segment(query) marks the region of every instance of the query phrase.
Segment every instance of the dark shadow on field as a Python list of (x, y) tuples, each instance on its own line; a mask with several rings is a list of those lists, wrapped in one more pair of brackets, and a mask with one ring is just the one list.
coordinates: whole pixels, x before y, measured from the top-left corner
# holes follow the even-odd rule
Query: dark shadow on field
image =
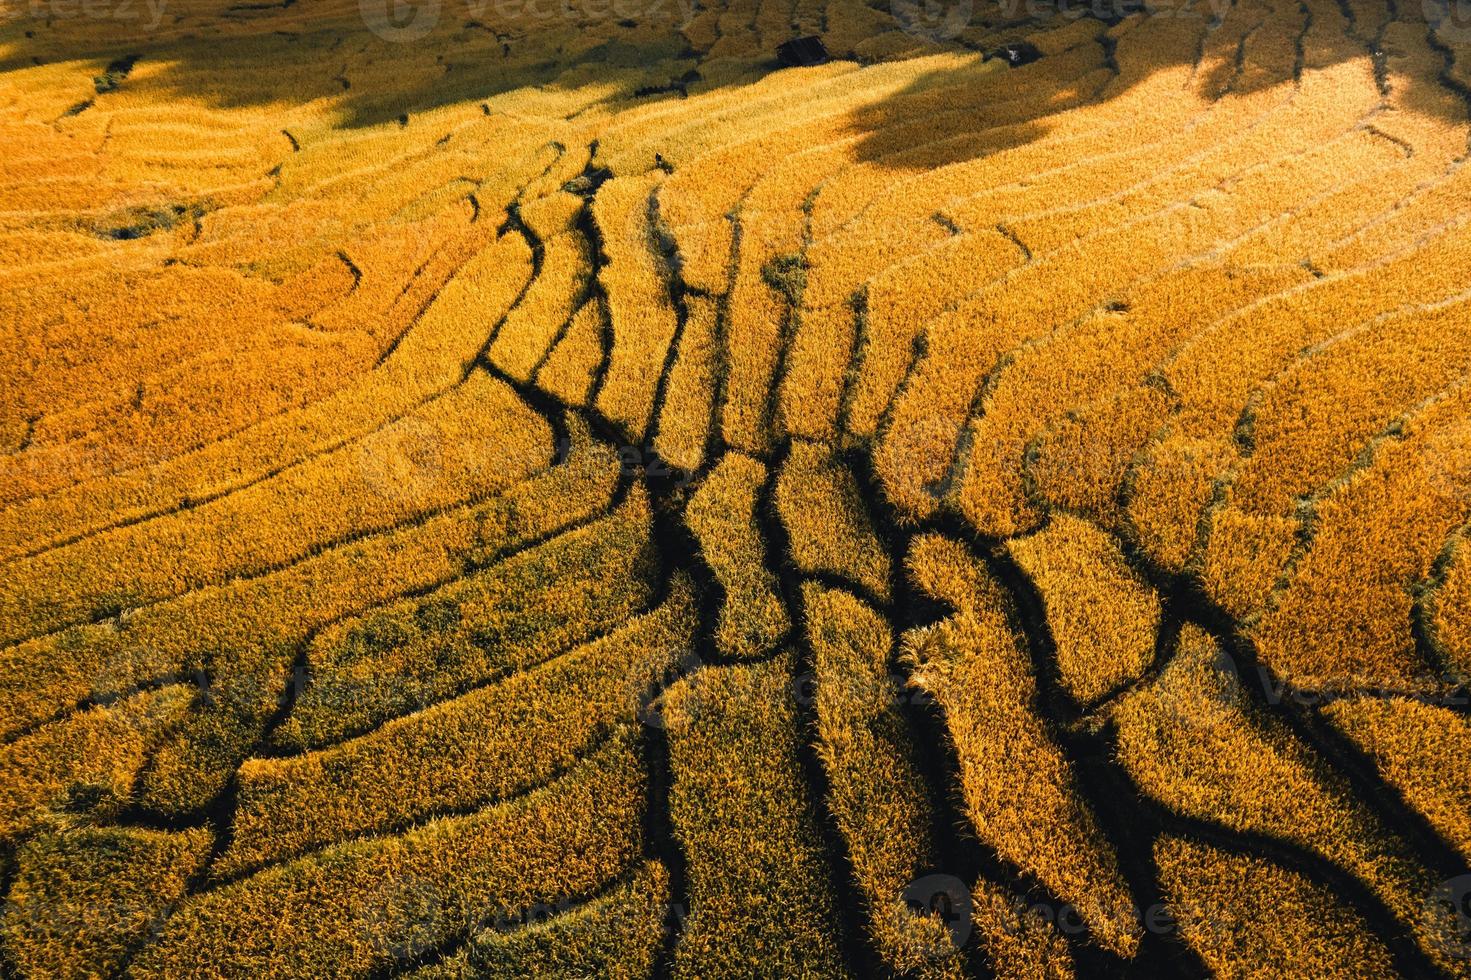
[[(854, 156), (898, 170), (924, 171), (1014, 148), (1050, 131), (1049, 118), (1078, 106), (1106, 103), (1166, 70), (1188, 68), (1187, 90), (1204, 101), (1228, 101), (1297, 82), (1304, 73), (1360, 59), (1386, 99), (1392, 94), (1402, 109), (1459, 126), (1471, 111), (1471, 91), (1450, 73), (1455, 54), (1423, 17), (1435, 13), (1433, 0), (1422, 8), (1383, 0), (1299, 4), (1296, 0), (944, 0), (972, 11), (968, 26), (949, 45), (976, 52), (985, 62), (924, 73), (904, 88), (853, 112), (852, 131), (861, 135)], [(1429, 49), (1446, 64), (1434, 81), (1412, 76), (1400, 59), (1410, 55), (1393, 42), (1394, 31), (1425, 35)], [(1471, 27), (1446, 22), (1451, 35), (1471, 38)], [(1004, 58), (1022, 49), (1022, 63), (1008, 66)], [(916, 56), (942, 50), (932, 44), (910, 54)], [(933, 9), (942, 0), (931, 0), (931, 23), (944, 16)], [(1010, 17), (1019, 7), (1029, 16)]]
[[(246, 2), (226, 9), (214, 1), (167, 16), (158, 32), (137, 32), (89, 21), (81, 33), (65, 18), (11, 22), (0, 30), (0, 74), (61, 60), (97, 63), (95, 82), (79, 72), (78, 113), (124, 94), (149, 104), (166, 104), (171, 97), (208, 98), (217, 105), (269, 111), (271, 107), (332, 99), (344, 127), (369, 127), (443, 106), (470, 104), (508, 92), (589, 91), (585, 105), (680, 99), (693, 86), (742, 86), (778, 66), (758, 50), (739, 60), (709, 56), (716, 46), (697, 47), (670, 19), (602, 17), (574, 25), (570, 20), (474, 17), (462, 0), (444, 0), (432, 29), (416, 38), (414, 7), (374, 32), (352, 4), (314, 11), (288, 0), (277, 8)], [(918, 173), (1022, 146), (1049, 133), (1049, 118), (1073, 105), (1106, 101), (1160, 71), (1198, 59), (1210, 32), (1237, 30), (1235, 22), (1175, 19), (1180, 34), (1198, 34), (1201, 44), (1174, 44), (1153, 57), (1136, 34), (1128, 58), (1120, 58), (1119, 40), (1101, 30), (1108, 18), (1040, 12), (1036, 17), (975, 21), (976, 26), (941, 46), (894, 30), (880, 35), (897, 45), (887, 54), (910, 59), (941, 52), (983, 54), (1048, 29), (1076, 29), (1084, 38), (1069, 46), (1055, 45), (1025, 65), (980, 67), (975, 56), (950, 59), (852, 112), (847, 121), (855, 159)], [(1204, 94), (1223, 97), (1290, 82), (1303, 63), (1318, 64), (1302, 36), (1308, 20), (1296, 0), (1270, 0), (1299, 31), (1252, 41), (1265, 16), (1247, 15), (1240, 24), (1240, 43), (1217, 44), (1211, 67), (1190, 81)], [(1425, 84), (1404, 94), (1414, 111), (1464, 118), (1464, 93)], [(1365, 0), (1359, 15), (1366, 25), (1385, 18), (1390, 0)], [(1045, 636), (1035, 597), (1027, 634)], [(1099, 740), (1078, 738), (1069, 743), (1078, 759)], [(846, 52), (834, 41), (833, 53), (873, 57), (879, 46)], [(1347, 56), (1374, 60), (1373, 45), (1365, 43)], [(779, 542), (779, 525), (772, 521), (765, 529), (766, 540)], [(1043, 645), (1035, 655), (1044, 665), (1052, 655)], [(1149, 30), (1168, 30), (1163, 19)], [(789, 553), (778, 543), (771, 554)]]
[[(172, 95), (198, 100), (203, 97), (223, 108), (249, 108), (332, 100), (340, 127), (370, 127), (443, 106), (480, 101), (520, 89), (571, 89), (596, 84), (614, 89), (600, 100), (676, 97), (697, 56), (669, 16), (643, 21), (602, 19), (583, 24), (519, 13), (523, 0), (427, 0), (416, 7), (404, 0), (386, 0), (403, 11), (398, 17), (377, 18), (350, 3), (329, 16), (317, 16), (288, 0), (284, 8), (234, 7), (214, 16), (194, 14), (165, 17), (155, 31), (124, 21), (30, 20), (24, 17), (0, 28), (0, 74), (61, 61), (96, 62), (94, 84), (79, 84), (77, 112), (105, 106), (110, 93), (126, 86), (130, 95), (163, 103)], [(136, 69), (115, 79), (111, 67), (136, 57)], [(509, 19), (487, 22), (475, 15), (494, 15), (495, 6), (516, 14)], [(529, 0), (529, 5), (582, 4), (588, 0)], [(167, 0), (117, 0), (118, 4), (171, 3)], [(648, 4), (673, 4), (675, 0), (638, 0)], [(249, 8), (249, 18), (228, 14)]]
[[(693, 90), (745, 85), (778, 68), (771, 21), (730, 26), (730, 10), (689, 0), (314, 0), (23, 0), (0, 25), (0, 74), (65, 60), (96, 63), (93, 83), (78, 71), (77, 113), (103, 108), (118, 91), (165, 104), (170, 97), (207, 98), (222, 107), (264, 107), (331, 99), (343, 127), (373, 126), (442, 106), (470, 103), (517, 90), (589, 91), (584, 110), (598, 104), (681, 98)], [(1046, 118), (1071, 106), (1113, 98), (1157, 71), (1212, 55), (1191, 83), (1210, 98), (1292, 81), (1293, 74), (1330, 58), (1307, 40), (1315, 9), (1320, 20), (1346, 10), (1350, 56), (1392, 65), (1393, 48), (1379, 44), (1382, 24), (1396, 8), (1392, 0), (1302, 5), (1292, 0), (1153, 0), (1142, 10), (1143, 0), (831, 0), (823, 6), (824, 36), (832, 56), (866, 62), (968, 52), (851, 114), (857, 158), (918, 170), (959, 162), (1025, 143), (1047, 131)], [(1435, 91), (1405, 93), (1418, 111), (1465, 116), (1467, 92), (1431, 85)], [(1010, 66), (978, 60), (1035, 38), (1043, 47)], [(801, 33), (796, 5), (785, 3), (791, 37)], [(115, 74), (108, 68), (136, 57), (138, 68)]]

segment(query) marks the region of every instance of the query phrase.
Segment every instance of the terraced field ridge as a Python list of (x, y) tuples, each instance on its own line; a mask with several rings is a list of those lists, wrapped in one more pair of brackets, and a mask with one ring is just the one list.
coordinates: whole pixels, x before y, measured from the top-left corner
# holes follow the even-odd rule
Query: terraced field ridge
[(1471, 977), (1471, 16), (1446, 0), (925, 1), (895, 0), (9, 0), (0, 19), (0, 977), (718, 978)]

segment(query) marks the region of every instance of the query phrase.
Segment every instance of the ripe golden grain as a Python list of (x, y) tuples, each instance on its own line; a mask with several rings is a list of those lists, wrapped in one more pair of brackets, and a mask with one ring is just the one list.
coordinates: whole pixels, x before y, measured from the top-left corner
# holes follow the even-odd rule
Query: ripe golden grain
[(672, 973), (681, 977), (737, 977), (764, 975), (841, 977), (847, 975), (838, 946), (835, 902), (812, 799), (800, 777), (801, 735), (797, 726), (792, 655), (783, 654), (758, 664), (703, 668), (667, 690), (663, 708), (674, 778), (669, 803), (674, 832), (689, 862), (689, 915), (675, 947)]
[(910, 683), (938, 701), (960, 758), (960, 780), (968, 815), (979, 837), (1007, 860), (1031, 873), (1077, 910), (1100, 943), (1126, 957), (1137, 950), (1139, 925), (1130, 912), (1132, 903), (1112, 849), (1077, 786), (1075, 774), (1036, 710), (1036, 682), (1008, 618), (1000, 589), (958, 543), (936, 536), (920, 537), (907, 558), (910, 571), (920, 588), (957, 608), (956, 614), (936, 625), (904, 634), (904, 658), (913, 667)]
[(691, 500), (685, 518), (725, 595), (714, 640), (723, 654), (752, 658), (774, 649), (791, 626), (779, 596), (777, 582), (765, 564), (765, 544), (757, 521), (758, 495), (767, 478), (767, 468), (756, 460), (733, 452), (725, 456)]
[(177, 725), (192, 701), (193, 690), (186, 685), (171, 685), (125, 698), (113, 705), (94, 707), (44, 726), (0, 748), (0, 780), (7, 790), (0, 800), (0, 839), (12, 842), (44, 821), (49, 812), (74, 804), (104, 816), (115, 815), (129, 803), (140, 768), (171, 726)]
[(1179, 812), (1244, 832), (1263, 833), (1287, 841), (1358, 878), (1396, 916), (1429, 957), (1452, 969), (1455, 963), (1445, 939), (1447, 922), (1427, 913), (1424, 900), (1435, 884), (1429, 873), (1349, 789), (1344, 778), (1329, 768), (1277, 720), (1265, 716), (1251, 705), (1233, 661), (1222, 657), (1213, 639), (1197, 627), (1187, 626), (1181, 636), (1179, 652), (1151, 686), (1130, 692), (1113, 706), (1111, 714), (1118, 731), (1117, 755), (1142, 792)]
[(591, 297), (583, 303), (569, 321), (566, 334), (553, 348), (545, 363), (537, 374), (537, 381), (540, 386), (569, 405), (576, 407), (585, 407), (603, 352), (603, 323), (606, 315), (601, 298)]
[(1462, 527), (1449, 537), (1440, 557), (1441, 567), (1426, 591), (1422, 601), (1427, 638), (1451, 673), (1463, 680), (1471, 676), (1471, 575), (1468, 571), (1468, 564), (1471, 560), (1471, 547), (1467, 543), (1466, 527)]
[[(677, 665), (691, 643), (695, 618), (688, 583), (678, 583), (667, 603), (609, 635), (539, 667), (388, 723), (371, 733), (330, 748), (287, 759), (248, 760), (239, 770), (239, 801), (230, 849), (216, 867), (220, 875), (285, 858), (344, 838), (411, 824), (435, 812), (458, 811), (527, 791), (571, 766), (614, 726), (634, 721), (646, 691)], [(393, 683), (392, 677), (379, 675), (380, 683)]]
[(572, 910), (534, 921), (522, 929), (487, 930), (473, 937), (467, 948), (439, 963), (408, 973), (415, 980), (517, 980), (530, 974), (547, 977), (597, 976), (615, 980), (639, 980), (652, 972), (671, 914), (668, 871), (658, 861), (650, 861), (638, 869), (628, 881)]
[(869, 928), (885, 961), (896, 971), (917, 971), (927, 977), (963, 976), (962, 959), (941, 921), (916, 915), (904, 901), (905, 892), (935, 861), (932, 816), (926, 805), (926, 791), (897, 701), (904, 695), (888, 663), (892, 644), (891, 631), (880, 615), (847, 593), (809, 583), (802, 588), (808, 642), (815, 656), (813, 677), (819, 753), (831, 787), (829, 801), (868, 911)]
[(1055, 646), (1060, 681), (1076, 701), (1087, 706), (1142, 675), (1155, 656), (1155, 640), (1161, 614), (1160, 602), (1154, 591), (1133, 572), (1113, 539), (1095, 526), (1077, 518), (1059, 515), (1043, 530), (1029, 537), (1010, 541), (1007, 548), (1040, 593)]
[(407, 592), (437, 585), (453, 577), (463, 562), (503, 552), (588, 517), (608, 503), (619, 466), (613, 453), (590, 443), (585, 429), (573, 428), (569, 462), (480, 505), (452, 510), (418, 525), (328, 551), (276, 573), (197, 591), (132, 613), (124, 630), (110, 625), (77, 627), (0, 651), (0, 684), (6, 695), (0, 699), (0, 730), (9, 736), (89, 697), (110, 698), (163, 676), (201, 671), (236, 673), (243, 664), (280, 662), (281, 652), (322, 625)]
[[(1144, 971), (1181, 941), (1221, 975), (1385, 975), (1408, 963), (1464, 975), (1448, 920), (1432, 909), (1446, 854), (1469, 856), (1463, 715), (1434, 704), (1470, 672), (1466, 319), (1470, 49), (1445, 5), (1259, 0), (1111, 18), (1036, 7), (939, 25), (934, 6), (837, 0), (721, 0), (698, 7), (477, 4), (407, 44), (352, 0), (296, 5), (173, 0), (157, 25), (23, 9), (0, 29), (0, 682), (0, 944), (16, 975), (843, 976), (855, 965), (930, 977), (1070, 977), (1107, 957)], [(956, 951), (946, 922), (903, 900), (913, 880), (965, 875), (974, 939)], [(1181, 922), (1178, 936), (1143, 936), (1128, 884), (1160, 891)], [(833, 57), (809, 68), (777, 68), (776, 45), (812, 33)], [(1167, 590), (1184, 639), (1155, 656), (1162, 602), (1143, 577)], [(1266, 672), (1237, 684), (1204, 623)], [(983, 53), (1023, 41), (1041, 56), (1017, 68)], [(910, 581), (891, 582), (895, 546), (906, 550)], [(1067, 905), (1081, 909), (1088, 935), (1068, 937)]]
[(846, 579), (885, 601), (890, 596), (889, 559), (874, 530), (852, 472), (823, 445), (796, 439), (776, 483), (775, 507), (788, 535), (793, 562), (806, 574), (824, 573)]
[(666, 400), (660, 413), (654, 447), (661, 459), (686, 472), (695, 472), (704, 463), (717, 385), (719, 352), (717, 333), (718, 306), (710, 297), (691, 295), (686, 298), (688, 317), (681, 335), (678, 354), (670, 375)]
[(1337, 904), (1335, 895), (1305, 877), (1254, 856), (1225, 851), (1179, 837), (1163, 837), (1155, 844), (1155, 855), (1172, 912), (1182, 937), (1212, 970), (1245, 977), (1368, 978), (1393, 974), (1391, 956), (1358, 916)]
[(535, 665), (626, 620), (644, 607), (653, 592), (647, 579), (650, 518), (645, 492), (636, 488), (618, 511), (599, 521), (466, 578), (458, 579), (423, 597), (405, 600), (335, 624), (315, 637), (306, 657), (314, 682), (303, 691), (277, 740), (280, 744), (314, 747), (347, 737), (486, 680)]
[(1363, 749), (1384, 777), (1443, 837), (1464, 855), (1471, 855), (1471, 752), (1471, 723), (1453, 709), (1408, 698), (1361, 698), (1335, 699), (1325, 707), (1326, 715)]
[(149, 930), (184, 894), (192, 877), (206, 862), (212, 842), (211, 832), (201, 827), (176, 833), (141, 829), (68, 826), (64, 820), (37, 832), (19, 848), (0, 938), (10, 962), (27, 975), (75, 976), (112, 974), (120, 970), (134, 946), (147, 939)]
[(659, 246), (651, 212), (651, 198), (664, 175), (657, 171), (646, 177), (615, 179), (602, 186), (592, 208), (608, 259), (599, 278), (606, 290), (608, 314), (611, 322), (613, 342), (606, 382), (598, 396), (597, 407), (636, 440), (642, 439), (650, 420), (656, 383), (677, 329), (677, 317), (671, 302), (666, 272), (658, 265)]
[[(418, 954), (454, 934), (520, 914), (527, 908), (584, 896), (604, 886), (638, 858), (645, 775), (631, 737), (625, 732), (562, 778), (527, 795), (468, 816), (433, 820), (397, 837), (374, 838), (341, 845), (189, 898), (170, 918), (160, 937), (134, 959), (130, 970), (139, 977), (177, 976), (181, 973), (246, 971), (266, 976), (356, 975)], [(300, 924), (283, 931), (283, 921)]]

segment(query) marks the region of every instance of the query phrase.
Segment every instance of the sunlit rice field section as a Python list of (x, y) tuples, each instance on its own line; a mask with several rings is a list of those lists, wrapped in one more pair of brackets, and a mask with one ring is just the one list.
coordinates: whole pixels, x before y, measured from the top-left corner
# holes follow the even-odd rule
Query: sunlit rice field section
[[(1445, 0), (1192, 0), (1146, 5), (851, 0), (431, 0), (10, 0), (0, 18), (0, 977), (722, 978), (1467, 977), (1471, 970), (1471, 16)], [(804, 65), (777, 50), (801, 36), (822, 42)]]

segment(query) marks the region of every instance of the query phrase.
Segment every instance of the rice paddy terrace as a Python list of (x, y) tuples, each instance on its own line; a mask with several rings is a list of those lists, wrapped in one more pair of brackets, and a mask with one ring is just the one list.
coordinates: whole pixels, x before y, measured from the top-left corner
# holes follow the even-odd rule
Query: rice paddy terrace
[[(20, 977), (714, 977), (1471, 976), (1471, 166), (1471, 29), (1452, 7), (1409, 0), (1196, 0), (1148, 11), (867, 6), (857, 0), (421, 5), (188, 0), (75, 7), (60, 1), (7, 8), (0, 41), (0, 972)], [(819, 35), (832, 61), (780, 69), (778, 45)]]

